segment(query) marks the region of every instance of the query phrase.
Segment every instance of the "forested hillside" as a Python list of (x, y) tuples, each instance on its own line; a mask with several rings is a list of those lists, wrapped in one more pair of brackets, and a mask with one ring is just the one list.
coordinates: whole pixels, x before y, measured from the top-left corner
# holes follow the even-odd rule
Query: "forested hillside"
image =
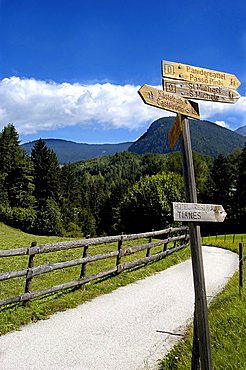
[(246, 125), (244, 126), (243, 126), (239, 128), (236, 130), (234, 131), (237, 133), (241, 135), (246, 136)]
[[(47, 147), (44, 141), (40, 139), (35, 144), (29, 157), (20, 145), (17, 131), (13, 125), (7, 125), (0, 134), (0, 221), (15, 227), (35, 234), (46, 235), (87, 236), (106, 235), (127, 232), (138, 232), (162, 228), (173, 224), (171, 206), (172, 201), (184, 201), (184, 194), (181, 159), (179, 152), (168, 154), (149, 154), (141, 155), (124, 151), (111, 156), (99, 157), (93, 160), (60, 166), (55, 152)], [(237, 232), (246, 223), (246, 192), (245, 188), (246, 178), (246, 145), (242, 150), (238, 150), (228, 156), (220, 155), (214, 159), (194, 153), (194, 159), (198, 197), (199, 202), (222, 204), (229, 215), (223, 225), (209, 225), (209, 227), (226, 228)]]
[[(101, 156), (110, 155), (129, 149), (128, 148), (132, 143), (128, 142), (116, 144), (94, 144), (78, 143), (70, 141), (58, 139), (45, 139), (44, 141), (47, 147), (55, 152), (59, 163), (62, 164), (70, 162), (76, 162), (82, 160), (87, 160)], [(32, 150), (36, 143), (36, 141), (32, 141), (21, 145), (30, 156)]]
[[(193, 150), (201, 154), (210, 156), (214, 158), (218, 156), (219, 154), (228, 155), (238, 148), (243, 148), (246, 138), (239, 134), (208, 121), (189, 119), (190, 128), (192, 145)], [(169, 153), (170, 151), (168, 140), (169, 131), (174, 122), (174, 117), (163, 117), (153, 122), (145, 134), (140, 137), (137, 141), (130, 146), (128, 150), (139, 154), (150, 153)], [(178, 150), (180, 149), (179, 142), (174, 149)]]
[[(56, 153), (59, 164), (69, 163), (74, 163), (83, 160), (87, 160), (103, 156), (112, 155), (127, 150), (138, 154), (153, 153), (162, 153), (166, 154), (171, 152), (168, 141), (168, 136), (170, 128), (174, 121), (174, 117), (165, 117), (153, 122), (145, 134), (140, 137), (135, 143), (128, 142), (115, 144), (92, 144), (78, 143), (70, 141), (57, 139), (44, 139), (45, 145)], [(219, 126), (209, 121), (190, 120), (190, 125), (193, 150), (201, 154), (211, 156), (215, 158), (218, 154), (228, 155), (238, 148), (242, 148), (246, 140), (242, 135), (246, 136), (245, 126), (234, 132)], [(36, 141), (26, 143), (21, 145), (30, 156)], [(179, 151), (179, 143), (175, 149)]]

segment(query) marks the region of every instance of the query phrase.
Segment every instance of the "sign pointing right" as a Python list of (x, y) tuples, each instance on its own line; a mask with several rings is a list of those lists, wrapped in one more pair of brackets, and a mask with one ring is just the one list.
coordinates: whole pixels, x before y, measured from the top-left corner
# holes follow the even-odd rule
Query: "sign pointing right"
[(162, 73), (163, 77), (167, 77), (175, 79), (188, 81), (198, 83), (204, 83), (208, 85), (230, 87), (228, 88), (237, 89), (241, 83), (235, 75), (223, 72), (216, 71), (199, 67), (193, 66), (188, 65), (175, 62), (166, 61), (162, 60)]
[(239, 98), (240, 98), (240, 94), (235, 90), (227, 87), (215, 86), (199, 83), (189, 82), (180, 80), (170, 79), (165, 78), (163, 81), (163, 90), (168, 93), (174, 93), (179, 95), (185, 98), (197, 100), (202, 100), (218, 102), (227, 103), (236, 103)]
[(193, 203), (187, 203), (173, 202), (173, 209), (174, 221), (195, 222), (223, 222), (227, 214), (224, 209), (222, 205), (203, 204)]

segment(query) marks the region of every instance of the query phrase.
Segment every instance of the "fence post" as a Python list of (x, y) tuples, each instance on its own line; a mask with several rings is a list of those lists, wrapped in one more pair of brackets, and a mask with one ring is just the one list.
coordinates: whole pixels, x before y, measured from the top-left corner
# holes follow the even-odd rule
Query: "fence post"
[[(146, 253), (146, 257), (149, 257), (150, 253), (150, 249), (152, 248), (147, 248)], [(151, 243), (152, 241), (152, 236), (150, 236), (149, 239), (148, 243)], [(155, 229), (152, 229), (152, 233), (154, 230)]]
[(224, 235), (224, 243), (226, 240), (226, 232)]
[[(86, 262), (82, 263), (82, 264), (80, 276), (80, 278), (81, 280), (84, 276), (85, 278), (86, 273), (86, 269), (87, 263)], [(88, 245), (85, 245), (84, 247), (83, 254), (82, 258), (86, 258), (88, 254)]]
[[(163, 251), (164, 253), (167, 249), (167, 246), (169, 242), (165, 242), (167, 243), (164, 243), (163, 247)], [(170, 235), (170, 230), (167, 235), (167, 239), (169, 239)]]
[(118, 242), (118, 254), (116, 259), (117, 273), (120, 273), (121, 272), (120, 268), (121, 262), (122, 252), (123, 236), (123, 232), (122, 235), (119, 241)]
[[(32, 283), (32, 277), (28, 277), (29, 271), (30, 269), (34, 267), (34, 260), (35, 254), (31, 254), (33, 255), (29, 255), (28, 265), (27, 270), (26, 278), (25, 291), (24, 293), (30, 293), (30, 291)], [(31, 247), (35, 247), (37, 244), (37, 242), (35, 241), (31, 243)]]
[[(188, 227), (185, 232), (185, 239), (184, 244), (187, 244), (188, 240), (189, 242), (189, 238)], [(202, 239), (203, 241), (203, 236)]]
[(243, 243), (239, 243), (239, 291), (240, 295), (242, 294), (242, 290), (244, 285), (244, 245)]
[[(82, 264), (80, 276), (80, 278), (81, 280), (84, 276), (85, 278), (86, 272), (86, 270), (87, 262), (86, 262), (82, 263)], [(88, 245), (85, 245), (84, 248), (82, 258), (86, 258), (88, 254)], [(90, 235), (89, 234), (84, 238), (89, 239), (90, 237)]]

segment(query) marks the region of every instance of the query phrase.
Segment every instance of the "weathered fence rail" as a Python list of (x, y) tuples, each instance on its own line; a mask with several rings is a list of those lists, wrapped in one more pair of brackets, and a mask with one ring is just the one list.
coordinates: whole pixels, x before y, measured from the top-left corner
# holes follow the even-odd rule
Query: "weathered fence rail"
[[(17, 256), (25, 255), (29, 256), (28, 265), (26, 269), (17, 271), (11, 271), (0, 273), (0, 281), (3, 281), (19, 277), (25, 277), (25, 286), (24, 293), (15, 297), (0, 300), (0, 306), (18, 302), (24, 302), (40, 296), (66, 289), (80, 286), (93, 280), (102, 278), (111, 274), (120, 273), (125, 270), (150, 262), (157, 261), (177, 251), (186, 247), (189, 239), (187, 226), (178, 228), (170, 228), (162, 230), (138, 234), (122, 235), (95, 238), (73, 241), (39, 245), (33, 242), (30, 248), (23, 248), (8, 250), (0, 250), (0, 257), (8, 257), (13, 258)], [(81, 265), (81, 270), (79, 279), (68, 282), (43, 289), (31, 291), (32, 279), (37, 276), (57, 270), (71, 267)], [(81, 258), (70, 260), (69, 261), (46, 264), (39, 266), (34, 266), (35, 262), (35, 255), (40, 254), (68, 250), (75, 248), (83, 248), (83, 254)], [(86, 276), (86, 268), (88, 263), (102, 260), (113, 257), (116, 257), (115, 265), (103, 271)], [(88, 256), (88, 247), (117, 242), (117, 250), (91, 256)], [(131, 255), (135, 253), (146, 249), (146, 256), (130, 261), (122, 262), (122, 257)], [(123, 243), (128, 241), (148, 238), (148, 242), (141, 245), (123, 248)], [(151, 249), (157, 246), (163, 246), (162, 250), (150, 256)], [(169, 249), (167, 247), (169, 243), (173, 243), (173, 247)], [(162, 239), (152, 242), (153, 237)], [(171, 234), (179, 234), (174, 236)]]

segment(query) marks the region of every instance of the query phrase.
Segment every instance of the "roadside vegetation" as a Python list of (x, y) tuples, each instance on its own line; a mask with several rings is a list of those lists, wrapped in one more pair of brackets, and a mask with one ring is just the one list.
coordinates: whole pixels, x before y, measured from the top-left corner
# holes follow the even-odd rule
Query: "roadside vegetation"
[[(18, 134), (13, 124), (8, 124), (0, 134), (0, 223), (1, 249), (10, 249), (30, 246), (31, 242), (45, 243), (66, 240), (71, 237), (81, 238), (99, 236), (144, 232), (163, 228), (173, 225), (171, 203), (185, 200), (180, 153), (139, 155), (135, 153), (124, 152), (113, 155), (73, 164), (68, 163), (60, 166), (55, 153), (47, 147), (42, 139), (36, 142), (29, 157), (21, 147)], [(214, 159), (193, 152), (198, 200), (199, 203), (222, 204), (227, 213), (227, 217), (224, 223), (202, 225), (203, 235), (216, 235), (203, 239), (203, 244), (214, 245), (237, 252), (238, 242), (246, 239), (245, 235), (239, 235), (240, 240), (225, 234), (245, 232), (246, 214), (246, 143), (243, 149), (239, 149), (227, 156), (221, 155)], [(92, 282), (79, 289), (72, 289), (33, 300), (24, 306), (20, 303), (0, 308), (0, 334), (15, 330), (27, 323), (46, 318), (53, 313), (74, 307), (99, 295), (110, 292), (118, 287), (143, 278), (188, 258), (190, 252), (187, 248), (160, 261), (127, 271), (117, 276), (99, 281)], [(246, 369), (245, 349), (245, 295), (239, 298), (237, 276), (235, 276), (221, 295), (212, 303), (210, 309), (214, 369)], [(190, 365), (191, 334), (164, 360), (162, 369), (188, 369)], [(43, 288), (57, 284), (65, 277), (67, 281), (79, 276), (79, 269), (75, 267), (61, 272), (57, 271), (34, 279), (32, 289)], [(24, 293), (24, 278), (18, 278), (1, 283), (0, 299)], [(35, 260), (35, 266), (50, 258), (49, 262), (81, 257), (81, 249), (67, 252), (38, 256)], [(27, 266), (27, 256), (15, 258), (14, 265), (10, 266), (10, 258), (6, 257), (1, 262), (0, 272), (19, 270)], [(92, 247), (91, 254), (106, 251), (108, 246)], [(96, 263), (88, 266), (88, 273), (97, 272)], [(109, 260), (99, 262), (107, 268)], [(219, 238), (215, 233), (222, 234)]]
[[(146, 154), (142, 155), (125, 151), (114, 155), (96, 158), (92, 160), (60, 165), (55, 152), (48, 148), (43, 140), (39, 139), (28, 156), (20, 145), (18, 134), (13, 124), (8, 124), (0, 133), (0, 221), (26, 232), (39, 235), (55, 235), (72, 237), (114, 235), (122, 232), (129, 233), (164, 228), (173, 224), (171, 203), (185, 200), (182, 171), (182, 162), (179, 152), (164, 154)], [(246, 194), (245, 190), (246, 174), (246, 146), (227, 156), (219, 155), (216, 159), (193, 152), (198, 199), (198, 203), (222, 204), (228, 215), (223, 225), (208, 225), (206, 233), (242, 232), (246, 221)]]
[[(209, 322), (211, 334), (211, 340), (213, 367), (216, 370), (246, 370), (246, 297), (245, 288), (239, 295), (239, 277), (237, 272), (224, 289), (212, 302), (209, 307)], [(186, 370), (190, 368), (191, 364), (193, 330), (191, 326), (185, 336), (163, 360), (160, 365), (160, 370)], [(203, 238), (203, 244), (224, 248), (232, 251), (238, 253), (238, 246), (239, 242), (246, 241), (246, 235), (229, 235), (213, 236)], [(244, 272), (246, 275), (246, 267)]]

